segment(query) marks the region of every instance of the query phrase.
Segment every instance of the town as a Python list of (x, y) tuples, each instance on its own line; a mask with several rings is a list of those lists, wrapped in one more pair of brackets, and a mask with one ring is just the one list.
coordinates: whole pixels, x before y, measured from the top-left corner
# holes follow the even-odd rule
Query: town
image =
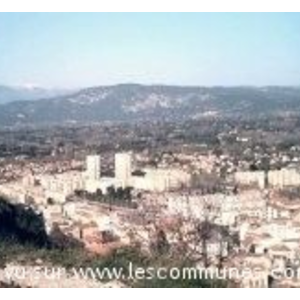
[[(4, 130), (1, 136), (0, 194), (12, 203), (21, 203), (44, 215), (47, 233), (57, 228), (66, 236), (82, 243), (87, 252), (103, 256), (114, 249), (136, 245), (145, 253), (150, 253), (155, 240), (162, 237), (168, 246), (166, 251), (185, 254), (203, 267), (228, 268), (259, 268), (262, 272), (249, 278), (229, 278), (239, 287), (269, 287), (273, 286), (300, 287), (299, 276), (286, 276), (286, 269), (297, 270), (300, 257), (300, 173), (299, 169), (300, 147), (296, 141), (281, 139), (283, 130), (298, 121), (292, 117), (282, 123), (282, 128), (276, 129), (266, 126), (273, 120), (229, 120), (207, 119), (190, 123), (145, 123), (140, 126), (125, 124), (120, 125), (112, 124), (87, 126), (34, 129), (30, 128), (20, 130), (16, 133), (12, 130)], [(254, 129), (264, 123), (259, 132)]]

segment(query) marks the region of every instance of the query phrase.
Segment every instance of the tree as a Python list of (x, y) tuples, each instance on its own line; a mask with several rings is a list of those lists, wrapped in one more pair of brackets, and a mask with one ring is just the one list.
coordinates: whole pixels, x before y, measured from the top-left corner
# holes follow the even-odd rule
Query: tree
[(255, 245), (252, 244), (249, 249), (249, 253), (254, 254), (256, 252), (256, 248)]
[(101, 200), (103, 196), (103, 194), (102, 190), (98, 188), (96, 191), (96, 195), (99, 201), (100, 200)]
[(46, 230), (43, 215), (35, 212), (33, 208), (22, 204), (12, 204), (0, 197), (0, 238), (12, 240), (16, 240), (21, 243), (27, 243), (32, 244), (37, 246), (41, 246), (48, 245), (49, 241)]
[(202, 252), (202, 254), (205, 268), (209, 266), (208, 252), (207, 249), (208, 240), (209, 241), (212, 235), (212, 228), (211, 223), (207, 220), (204, 221), (204, 222), (198, 225), (197, 232), (198, 236), (200, 240)]
[(74, 192), (75, 196), (81, 198), (84, 194), (83, 190), (75, 190)]
[(115, 200), (116, 196), (116, 191), (114, 186), (109, 186), (107, 189), (107, 197), (111, 200)]
[(157, 229), (157, 231), (155, 235), (155, 239), (152, 243), (151, 248), (154, 253), (160, 255), (164, 255), (168, 253), (170, 249), (170, 246), (165, 233), (162, 229)]
[(124, 200), (130, 202), (132, 201), (132, 192), (133, 188), (131, 187), (126, 187), (124, 190)]
[(62, 232), (58, 225), (59, 224), (53, 224), (52, 230), (51, 230), (50, 234), (50, 238), (52, 246), (56, 248), (63, 249), (67, 249), (74, 248), (83, 247), (83, 244), (81, 242), (74, 238), (66, 235)]
[(47, 205), (54, 205), (55, 203), (54, 199), (49, 197), (47, 200)]
[(122, 202), (124, 199), (124, 191), (122, 187), (118, 187), (115, 192), (115, 199), (118, 201)]

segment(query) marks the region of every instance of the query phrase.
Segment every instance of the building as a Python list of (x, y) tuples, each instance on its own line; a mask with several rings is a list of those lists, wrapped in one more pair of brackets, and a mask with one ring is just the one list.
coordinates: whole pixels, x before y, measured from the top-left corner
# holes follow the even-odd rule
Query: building
[(178, 168), (148, 168), (141, 171), (142, 175), (132, 175), (132, 157), (131, 153), (115, 153), (115, 177), (101, 177), (100, 162), (100, 156), (87, 156), (87, 169), (85, 183), (85, 190), (92, 193), (96, 192), (99, 188), (104, 193), (106, 192), (107, 188), (112, 186), (116, 188), (121, 187), (123, 188), (128, 187), (132, 187), (137, 190), (142, 190), (156, 192), (161, 192), (179, 189), (185, 187), (189, 187), (191, 182), (191, 175), (185, 170)]
[(73, 172), (68, 172), (60, 174), (51, 175), (47, 174), (39, 177), (40, 184), (44, 191), (45, 199), (51, 199), (55, 202), (62, 203), (66, 201), (67, 196), (72, 195), (75, 190), (80, 190), (84, 189), (84, 181), (81, 172), (71, 171)]
[(257, 186), (262, 189), (265, 188), (267, 180), (266, 173), (263, 171), (238, 171), (240, 172), (236, 172), (234, 177), (236, 182), (241, 185), (246, 185)]
[(123, 187), (127, 187), (130, 186), (131, 175), (132, 171), (132, 157), (130, 153), (119, 153), (115, 154), (115, 178), (120, 181), (121, 181)]
[(101, 163), (99, 155), (94, 155), (86, 157), (86, 167), (85, 182), (84, 189), (90, 193), (94, 193), (98, 190), (100, 190), (104, 193), (106, 193), (107, 189), (112, 186), (116, 188), (121, 187), (126, 187), (130, 185), (131, 171), (131, 154), (127, 153), (117, 153), (115, 156), (115, 171), (116, 177), (101, 177)]
[(88, 191), (90, 193), (96, 193), (98, 189), (99, 191), (100, 189), (103, 194), (106, 194), (108, 188), (113, 186), (113, 187), (117, 188), (122, 187), (122, 182), (119, 180), (115, 178), (111, 177), (103, 177), (99, 179), (101, 180), (87, 180), (85, 181), (84, 190)]
[(98, 155), (90, 155), (92, 156), (87, 156), (86, 161), (86, 171), (87, 179), (90, 180), (100, 180), (101, 176), (101, 157)]
[(139, 190), (146, 190), (156, 192), (161, 192), (179, 189), (179, 188), (184, 187), (189, 187), (191, 181), (191, 177), (188, 173), (183, 170), (178, 169), (174, 168), (166, 168), (150, 169), (151, 168), (143, 170), (145, 175), (141, 176), (132, 176), (131, 181), (131, 186)]
[(293, 169), (283, 168), (285, 169), (277, 170), (273, 170), (268, 172), (268, 183), (269, 185), (274, 187), (281, 188), (288, 186), (299, 186), (300, 184), (300, 174), (297, 169)]
[(300, 185), (300, 172), (296, 169), (285, 168), (280, 170), (271, 170), (267, 172), (263, 171), (242, 171), (236, 172), (234, 177), (236, 182), (241, 185), (246, 185), (257, 186), (262, 189), (266, 187), (267, 185), (273, 187), (280, 188), (298, 186)]

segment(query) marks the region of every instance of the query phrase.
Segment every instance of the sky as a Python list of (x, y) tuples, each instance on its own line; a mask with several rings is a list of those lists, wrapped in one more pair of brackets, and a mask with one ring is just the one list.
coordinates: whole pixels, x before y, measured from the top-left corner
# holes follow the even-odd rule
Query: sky
[(124, 83), (191, 85), (211, 86), (216, 85), (300, 85), (300, 13), (295, 13), (0, 13), (0, 84), (11, 85), (34, 85), (46, 87), (73, 88)]

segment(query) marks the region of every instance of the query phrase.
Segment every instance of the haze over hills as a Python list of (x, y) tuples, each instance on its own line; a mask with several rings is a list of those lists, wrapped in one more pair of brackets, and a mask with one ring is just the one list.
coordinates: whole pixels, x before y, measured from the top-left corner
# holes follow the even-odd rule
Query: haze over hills
[(221, 117), (242, 116), (255, 116), (288, 113), (300, 113), (300, 87), (194, 87), (155, 85), (122, 84), (113, 86), (102, 86), (84, 89), (69, 95), (55, 97), (39, 100), (19, 101), (2, 104), (0, 111), (0, 124), (5, 125), (48, 124), (55, 124), (110, 121), (181, 120), (215, 116)]
[(19, 86), (8, 86), (0, 85), (0, 104), (3, 104), (15, 101), (31, 100), (35, 100), (45, 98), (53, 97), (67, 94), (72, 92), (70, 91), (58, 89), (48, 89), (36, 86), (31, 85)]

